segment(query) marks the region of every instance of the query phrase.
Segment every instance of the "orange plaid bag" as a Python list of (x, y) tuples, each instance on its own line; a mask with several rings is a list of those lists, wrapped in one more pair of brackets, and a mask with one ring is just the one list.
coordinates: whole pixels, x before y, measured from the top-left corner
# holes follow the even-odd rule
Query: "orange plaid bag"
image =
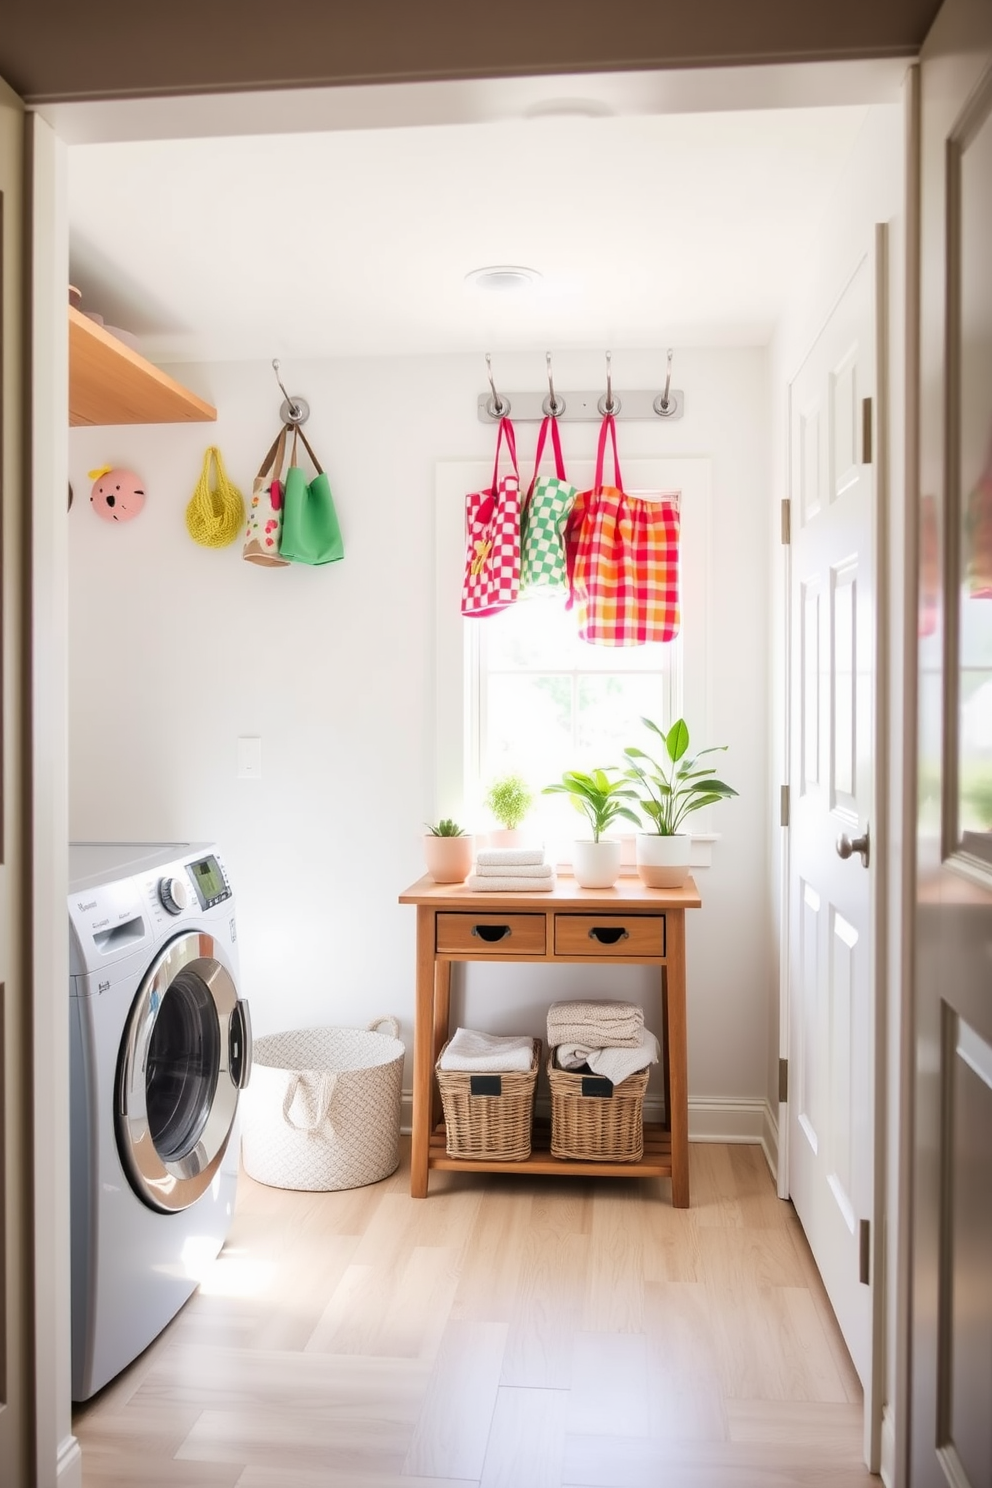
[[(614, 417), (606, 414), (600, 430), (594, 488), (577, 495), (566, 529), (565, 544), (569, 586), (568, 606), (577, 612), (579, 638), (596, 645), (623, 646), (672, 641), (680, 627), (679, 592), (679, 492), (662, 493), (652, 498), (630, 496), (623, 491), (617, 449)], [(607, 435), (612, 439), (615, 487), (602, 484)]]

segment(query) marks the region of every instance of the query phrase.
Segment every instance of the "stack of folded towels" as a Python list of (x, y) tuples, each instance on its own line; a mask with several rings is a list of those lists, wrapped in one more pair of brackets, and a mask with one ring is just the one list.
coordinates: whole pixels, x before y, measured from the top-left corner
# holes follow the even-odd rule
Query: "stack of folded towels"
[(556, 1002), (548, 1009), (547, 1030), (549, 1047), (554, 1049), (558, 1067), (570, 1071), (587, 1070), (610, 1079), (614, 1086), (660, 1059), (660, 1046), (657, 1037), (644, 1026), (643, 1011), (638, 1005), (610, 1000)]
[(476, 891), (503, 892), (552, 890), (556, 880), (553, 864), (545, 862), (543, 847), (533, 848), (496, 848), (479, 850), (476, 859), (475, 872), (468, 877), (468, 889)]
[(438, 1064), (441, 1069), (452, 1071), (490, 1072), (495, 1073), (530, 1072), (533, 1060), (534, 1041), (530, 1036), (520, 1035), (501, 1036), (459, 1027), (442, 1054)]

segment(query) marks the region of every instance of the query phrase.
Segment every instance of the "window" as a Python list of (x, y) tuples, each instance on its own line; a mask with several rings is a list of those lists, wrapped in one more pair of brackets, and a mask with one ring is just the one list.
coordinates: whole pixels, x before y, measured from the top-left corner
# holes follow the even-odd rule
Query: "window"
[[(510, 770), (519, 771), (537, 793), (567, 770), (624, 765), (623, 747), (636, 743), (651, 751), (651, 742), (639, 720), (644, 715), (666, 725), (679, 715), (681, 637), (666, 645), (620, 648), (594, 646), (577, 639), (575, 614), (566, 610), (563, 598), (523, 600), (497, 616), (465, 625), (470, 684), (466, 796), (474, 815), (489, 782)], [(582, 832), (580, 819), (566, 799), (539, 795), (530, 821), (545, 842), (567, 841)], [(618, 823), (620, 830), (633, 831), (631, 824)]]
[[(634, 742), (650, 750), (650, 741), (639, 721), (642, 714), (664, 724), (685, 712), (696, 740), (708, 735), (708, 585), (710, 462), (706, 459), (624, 458), (625, 485), (632, 492), (681, 490), (680, 596), (682, 629), (675, 643), (626, 649), (594, 646), (577, 640), (574, 616), (558, 601), (526, 598), (497, 616), (468, 621), (459, 614), (464, 554), (464, 494), (491, 479), (491, 466), (478, 462), (448, 462), (437, 465), (436, 588), (437, 697), (435, 815), (451, 815), (475, 831), (485, 831), (488, 819), (481, 802), (489, 781), (504, 769), (519, 768), (537, 793), (566, 769), (623, 764), (623, 747)], [(577, 834), (580, 818), (564, 798), (540, 797), (545, 840), (558, 848)], [(593, 480), (592, 465), (570, 461), (569, 475), (581, 486)], [(706, 835), (705, 811), (696, 819), (694, 836)]]

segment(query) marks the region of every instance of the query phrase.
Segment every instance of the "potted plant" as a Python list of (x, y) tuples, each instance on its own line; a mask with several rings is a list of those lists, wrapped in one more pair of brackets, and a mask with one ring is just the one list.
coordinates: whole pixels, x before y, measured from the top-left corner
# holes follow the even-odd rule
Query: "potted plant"
[(640, 808), (653, 824), (653, 830), (639, 833), (637, 839), (637, 871), (643, 882), (653, 887), (679, 887), (688, 875), (690, 859), (690, 837), (682, 828), (687, 814), (739, 793), (716, 776), (715, 768), (698, 764), (702, 755), (725, 750), (727, 746), (712, 746), (689, 758), (689, 732), (684, 719), (677, 720), (667, 732), (649, 719), (642, 717), (641, 722), (661, 740), (664, 747), (660, 762), (633, 745), (623, 751), (630, 765), (625, 775), (639, 786)]
[(636, 798), (636, 791), (629, 787), (624, 777), (611, 781), (607, 770), (595, 769), (591, 772), (565, 771), (561, 783), (545, 786), (543, 794), (565, 794), (573, 806), (587, 817), (593, 832), (592, 839), (577, 839), (573, 842), (572, 855), (573, 874), (579, 886), (589, 888), (607, 888), (615, 884), (620, 872), (621, 842), (615, 838), (604, 838), (600, 835), (618, 818), (622, 817), (640, 826), (640, 819), (624, 802)]
[(424, 838), (424, 858), (429, 873), (436, 883), (463, 882), (472, 869), (474, 839), (450, 818), (445, 818), (432, 825), (428, 824), (428, 831)]
[(523, 777), (516, 773), (508, 773), (492, 783), (485, 797), (484, 804), (500, 824), (501, 830), (490, 833), (490, 840), (493, 846), (511, 847), (520, 843), (521, 837), (519, 830), (521, 824), (533, 804), (533, 794)]

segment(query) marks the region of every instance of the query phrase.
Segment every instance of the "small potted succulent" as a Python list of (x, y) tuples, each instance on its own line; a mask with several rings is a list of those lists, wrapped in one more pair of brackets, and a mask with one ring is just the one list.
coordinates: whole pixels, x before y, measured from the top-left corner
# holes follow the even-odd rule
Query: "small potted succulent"
[(643, 883), (653, 887), (679, 887), (685, 882), (690, 866), (690, 836), (683, 828), (686, 815), (739, 793), (717, 778), (715, 768), (698, 764), (702, 755), (725, 750), (727, 746), (713, 746), (688, 757), (689, 732), (684, 719), (677, 720), (667, 732), (643, 716), (641, 722), (662, 741), (660, 762), (636, 746), (628, 746), (623, 752), (629, 765), (625, 776), (637, 785), (641, 811), (653, 824), (651, 830), (639, 833), (637, 839), (637, 872)]
[(574, 807), (586, 816), (592, 829), (592, 839), (575, 839), (572, 848), (572, 870), (579, 887), (594, 888), (613, 887), (620, 873), (622, 844), (618, 838), (604, 838), (601, 834), (618, 818), (623, 818), (640, 827), (640, 819), (625, 802), (636, 798), (637, 792), (628, 785), (626, 777), (611, 781), (608, 770), (596, 769), (590, 772), (566, 771), (560, 783), (545, 787), (543, 794), (566, 794)]
[(472, 870), (474, 839), (450, 818), (445, 818), (432, 825), (428, 824), (428, 831), (423, 838), (425, 863), (430, 876), (438, 883), (463, 882)]
[(510, 773), (496, 779), (489, 788), (483, 803), (500, 824), (500, 829), (490, 833), (490, 841), (493, 847), (512, 847), (520, 844), (522, 837), (519, 828), (533, 804), (534, 796), (523, 777), (517, 773)]

